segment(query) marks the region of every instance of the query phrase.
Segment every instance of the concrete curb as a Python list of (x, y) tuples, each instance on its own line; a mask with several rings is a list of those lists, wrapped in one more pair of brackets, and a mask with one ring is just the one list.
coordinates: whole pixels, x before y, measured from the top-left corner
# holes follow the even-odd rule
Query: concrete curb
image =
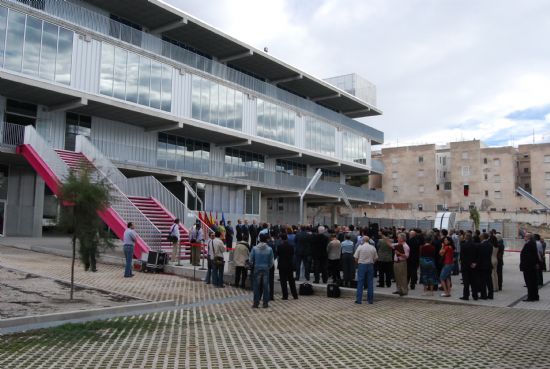
[(64, 312), (35, 316), (12, 318), (0, 320), (0, 334), (14, 333), (29, 330), (56, 326), (72, 322), (78, 322), (94, 320), (109, 319), (115, 317), (142, 314), (163, 308), (177, 306), (174, 300), (141, 303), (140, 304), (124, 305), (113, 307), (76, 311)]

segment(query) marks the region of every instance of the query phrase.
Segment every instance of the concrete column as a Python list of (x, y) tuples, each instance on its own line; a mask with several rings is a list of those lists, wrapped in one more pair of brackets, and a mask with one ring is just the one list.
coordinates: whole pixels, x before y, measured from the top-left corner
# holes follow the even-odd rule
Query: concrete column
[(42, 235), (42, 224), (44, 201), (44, 181), (36, 174), (32, 168), (23, 166), (11, 166), (8, 181), (8, 195), (5, 222), (5, 234), (8, 236), (16, 236), (39, 237)]

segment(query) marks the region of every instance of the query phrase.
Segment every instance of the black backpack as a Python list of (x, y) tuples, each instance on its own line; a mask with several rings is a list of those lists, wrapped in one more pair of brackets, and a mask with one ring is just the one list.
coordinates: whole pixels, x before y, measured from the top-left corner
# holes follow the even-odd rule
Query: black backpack
[(309, 283), (305, 282), (299, 285), (299, 294), (307, 296), (308, 295), (313, 295), (314, 293), (313, 286)]

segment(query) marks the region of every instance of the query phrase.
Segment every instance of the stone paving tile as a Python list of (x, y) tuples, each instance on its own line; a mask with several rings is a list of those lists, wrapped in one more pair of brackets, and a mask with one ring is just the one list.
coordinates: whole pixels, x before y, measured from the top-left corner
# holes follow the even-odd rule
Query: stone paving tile
[[(550, 361), (550, 311), (543, 311), (479, 306), (455, 305), (408, 299), (378, 298), (373, 305), (355, 305), (352, 298), (330, 299), (323, 296), (302, 297), (298, 300), (282, 301), (278, 294), (268, 309), (252, 309), (250, 301), (239, 300), (215, 305), (206, 304), (195, 308), (183, 307), (176, 310), (116, 319), (111, 322), (130, 321), (137, 323), (121, 330), (107, 328), (101, 332), (101, 339), (82, 338), (78, 340), (63, 339), (49, 331), (38, 331), (28, 335), (0, 336), (0, 368), (371, 368), (545, 368)], [(99, 273), (85, 273), (78, 269), (77, 282), (152, 299), (174, 298), (182, 304), (242, 295), (247, 292), (231, 288), (215, 289), (203, 283), (168, 275), (141, 275), (125, 280), (119, 267), (100, 265)], [(68, 278), (68, 259), (52, 256), (1, 248), (0, 264), (59, 278)], [(157, 329), (145, 329), (151, 321)]]

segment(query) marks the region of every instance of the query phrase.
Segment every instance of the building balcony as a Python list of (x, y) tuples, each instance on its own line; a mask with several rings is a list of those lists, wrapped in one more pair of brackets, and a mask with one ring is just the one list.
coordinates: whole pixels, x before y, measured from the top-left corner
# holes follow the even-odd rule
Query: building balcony
[[(66, 1), (48, 0), (0, 0), (0, 4), (5, 4), (20, 9), (37, 16), (41, 13), (53, 18), (126, 43), (131, 47), (137, 47), (150, 54), (166, 58), (183, 66), (197, 70), (277, 100), (341, 125), (358, 131), (370, 137), (373, 143), (383, 143), (385, 137), (382, 132), (319, 104), (287, 91), (291, 90), (290, 84), (300, 83), (304, 80), (302, 89), (307, 87), (308, 90), (301, 91), (301, 95), (307, 92), (314, 95), (318, 94), (330, 96), (335, 95), (330, 99), (321, 101), (328, 103), (342, 104), (341, 109), (337, 109), (338, 105), (330, 106), (337, 110), (346, 111), (370, 111), (372, 116), (382, 113), (374, 107), (369, 106), (365, 108), (359, 109), (362, 105), (355, 102), (354, 98), (337, 89), (332, 90), (330, 85), (325, 86), (322, 82), (303, 77), (297, 82), (291, 79), (279, 84), (289, 88), (283, 89), (203, 56), (164, 40), (155, 35), (138, 30), (91, 10)], [(262, 61), (274, 66), (285, 67), (284, 63), (277, 63), (275, 59), (265, 60), (261, 58), (256, 64)], [(253, 52), (250, 57), (260, 57)], [(335, 103), (341, 99), (341, 103)]]
[(382, 161), (374, 159), (372, 159), (371, 162), (371, 170), (376, 173), (380, 174), (384, 174), (385, 170), (385, 167)]
[[(241, 185), (254, 187), (270, 193), (285, 193), (294, 195), (303, 192), (311, 178), (290, 175), (286, 173), (267, 170), (262, 168), (256, 168), (246, 165), (236, 165), (203, 157), (204, 153), (198, 158), (192, 154), (179, 156), (168, 154), (159, 155), (156, 150), (140, 148), (112, 142), (102, 141), (92, 139), (92, 143), (107, 157), (130, 174), (134, 173), (138, 176), (144, 173), (153, 174), (159, 177), (171, 178), (182, 176), (209, 183)], [(320, 180), (308, 194), (319, 197), (342, 198), (340, 187), (344, 190), (350, 201), (383, 203), (384, 195), (382, 191), (371, 190), (334, 182)], [(112, 148), (109, 150), (102, 150), (108, 147)]]

